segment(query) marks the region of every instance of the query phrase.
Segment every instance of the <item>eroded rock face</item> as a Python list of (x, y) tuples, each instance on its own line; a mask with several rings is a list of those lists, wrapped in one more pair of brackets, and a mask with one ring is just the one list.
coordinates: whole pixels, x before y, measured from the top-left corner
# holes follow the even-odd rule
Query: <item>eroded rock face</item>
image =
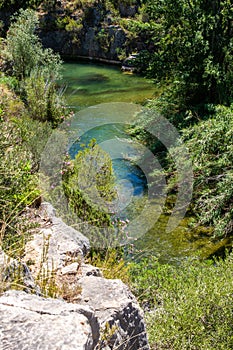
[(62, 350), (90, 350), (94, 349), (99, 339), (99, 323), (94, 313), (90, 308), (74, 304), (69, 304), (63, 301), (54, 299), (47, 299), (23, 292), (10, 290), (0, 297), (0, 312), (1, 316), (0, 331), (0, 349), (47, 350), (53, 350), (57, 349)]
[[(60, 54), (64, 58), (86, 58), (115, 63), (120, 63), (119, 55), (121, 51), (128, 51), (127, 38), (127, 34), (125, 30), (113, 20), (113, 16), (110, 9), (107, 8), (103, 2), (97, 1), (92, 4), (88, 4), (84, 7), (74, 4), (71, 15), (68, 4), (64, 1), (61, 1), (61, 5), (48, 13), (40, 13), (41, 24), (40, 35), (42, 42), (45, 47), (49, 47)], [(127, 6), (121, 3), (119, 9), (122, 16), (134, 16), (137, 10), (137, 6)], [(59, 22), (65, 25), (56, 26)], [(67, 26), (66, 21), (71, 24)]]
[(65, 58), (85, 58), (108, 61), (114, 63), (120, 63), (120, 60), (118, 56), (118, 51), (125, 47), (126, 39), (126, 33), (117, 25), (110, 25), (101, 32), (101, 29), (98, 30), (93, 27), (89, 27), (82, 31), (76, 39), (75, 36), (76, 34), (71, 31), (70, 32), (54, 30), (53, 31), (41, 32), (41, 38), (44, 46), (51, 48)]

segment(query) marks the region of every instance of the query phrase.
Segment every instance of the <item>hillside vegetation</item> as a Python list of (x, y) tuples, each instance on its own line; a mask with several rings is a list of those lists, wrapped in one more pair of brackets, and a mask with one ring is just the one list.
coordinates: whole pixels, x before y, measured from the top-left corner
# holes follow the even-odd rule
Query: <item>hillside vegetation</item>
[[(97, 9), (100, 16), (95, 34), (103, 47), (109, 49), (108, 27), (113, 24), (125, 33), (126, 40), (116, 55), (119, 60), (133, 52), (138, 53), (134, 63), (139, 72), (153, 79), (160, 88), (161, 93), (159, 97), (147, 103), (148, 114), (139, 120), (132, 133), (158, 154), (165, 170), (171, 193), (176, 194), (175, 180), (178, 171), (166, 152), (144, 131), (156, 122), (156, 115), (162, 114), (178, 129), (191, 154), (194, 174), (194, 190), (190, 210), (195, 219), (195, 226), (202, 224), (207, 227), (210, 240), (232, 239), (233, 227), (233, 209), (232, 205), (233, 191), (233, 97), (232, 93), (233, 75), (233, 9), (230, 1), (179, 0), (109, 1), (28, 1), (0, 1), (0, 10), (6, 14), (15, 12), (10, 27), (8, 22), (1, 24), (2, 35), (0, 65), (0, 173), (0, 237), (3, 250), (20, 259), (24, 252), (25, 239), (29, 238), (32, 225), (25, 215), (27, 210), (40, 204), (41, 194), (38, 184), (38, 171), (41, 153), (50, 134), (69, 114), (56, 83), (60, 76), (61, 61), (59, 55), (42, 45), (37, 32), (51, 30), (51, 24), (59, 33), (72, 31), (73, 44), (77, 43), (86, 26), (94, 24)], [(189, 261), (177, 267), (159, 264), (157, 259), (151, 258), (134, 264), (123, 262), (123, 250), (92, 252), (92, 259), (106, 269), (108, 277), (120, 277), (127, 281), (145, 309), (148, 322), (148, 330), (152, 349), (230, 350), (233, 346), (232, 317), (232, 255), (227, 252), (225, 260)], [(83, 151), (69, 164), (67, 173), (63, 177), (66, 194), (75, 212), (88, 212), (88, 219), (110, 224), (110, 217), (92, 210), (77, 185), (75, 178), (79, 171), (83, 171), (82, 156), (92, 152), (96, 158), (99, 154), (98, 146)], [(111, 160), (101, 153), (100, 157), (106, 161), (103, 170), (109, 175), (101, 182), (100, 173), (96, 174), (103, 198), (114, 196)], [(54, 15), (48, 29), (42, 15)], [(62, 15), (56, 15), (59, 7), (63, 6)], [(39, 18), (33, 10), (27, 8), (38, 8)], [(16, 13), (22, 7), (28, 9)]]

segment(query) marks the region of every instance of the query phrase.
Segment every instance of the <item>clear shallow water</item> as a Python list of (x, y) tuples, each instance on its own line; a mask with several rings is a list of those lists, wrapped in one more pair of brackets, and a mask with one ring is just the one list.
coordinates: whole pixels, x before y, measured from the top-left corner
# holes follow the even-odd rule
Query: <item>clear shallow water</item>
[[(166, 231), (169, 215), (162, 212), (163, 206), (159, 198), (147, 204), (148, 188), (147, 180), (137, 162), (138, 154), (141, 150), (136, 141), (130, 138), (126, 131), (129, 123), (134, 117), (137, 107), (124, 104), (124, 102), (142, 103), (156, 95), (156, 90), (151, 81), (146, 80), (141, 77), (121, 73), (120, 69), (112, 66), (89, 64), (81, 64), (69, 63), (64, 65), (64, 78), (63, 83), (67, 85), (66, 92), (66, 98), (72, 109), (78, 112), (72, 126), (72, 130), (78, 130), (77, 139), (70, 148), (70, 153), (73, 158), (80, 148), (80, 144), (88, 144), (94, 137), (102, 148), (109, 153), (113, 161), (113, 166), (118, 186), (120, 202), (118, 206), (118, 213), (121, 218), (129, 218), (128, 235), (138, 239), (133, 241), (134, 246), (140, 255), (153, 255), (159, 257), (161, 262), (177, 263), (190, 256), (198, 256), (205, 258), (226, 244), (226, 240), (215, 244), (209, 238), (209, 231), (204, 228), (192, 229), (192, 218), (186, 217), (181, 221), (179, 226), (170, 233)], [(90, 107), (98, 104), (104, 104), (97, 107)]]
[(111, 66), (107, 66), (102, 64), (80, 63), (79, 64), (73, 63), (64, 63), (63, 78), (63, 82), (67, 84), (66, 95), (68, 102), (72, 107), (77, 109), (90, 106), (93, 106), (100, 103), (115, 102), (127, 102), (142, 103), (147, 99), (152, 98), (156, 92), (155, 86), (152, 81), (146, 80), (142, 77), (126, 73), (122, 73), (119, 67)]

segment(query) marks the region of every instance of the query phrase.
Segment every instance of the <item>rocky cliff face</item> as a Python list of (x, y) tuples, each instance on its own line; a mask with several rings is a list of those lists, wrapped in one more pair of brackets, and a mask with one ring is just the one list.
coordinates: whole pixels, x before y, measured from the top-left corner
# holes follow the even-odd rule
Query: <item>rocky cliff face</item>
[[(122, 25), (121, 20), (134, 18), (138, 11), (141, 0), (129, 1), (115, 1), (99, 0), (79, 1), (53, 0), (51, 1), (43, 1), (37, 10), (40, 20), (40, 28), (38, 28), (38, 33), (44, 46), (51, 48), (65, 59), (87, 58), (112, 63), (120, 63), (133, 52), (145, 49), (145, 38), (140, 38), (140, 34), (134, 36)], [(10, 18), (18, 7), (15, 5), (16, 9), (13, 7), (5, 9), (0, 9), (0, 20), (3, 26), (0, 29), (4, 34), (9, 26), (10, 22)]]
[[(54, 208), (48, 203), (43, 203), (39, 214), (44, 223), (44, 227), (32, 237), (31, 241), (26, 244), (24, 260), (21, 264), (21, 283), (25, 286), (24, 291), (9, 290), (0, 297), (0, 311), (1, 315), (0, 336), (2, 349), (19, 349), (32, 350), (36, 349), (97, 350), (108, 350), (112, 349), (125, 350), (148, 350), (149, 348), (142, 311), (135, 298), (126, 286), (119, 280), (108, 280), (104, 278), (98, 268), (85, 264), (83, 258), (89, 248), (89, 242), (82, 234), (65, 224), (61, 219), (56, 217)], [(44, 291), (37, 286), (37, 281), (40, 281), (41, 275), (46, 280), (47, 276), (53, 276), (53, 282), (60, 291), (58, 299), (43, 298)], [(13, 271), (15, 266), (18, 272), (18, 268), (14, 261), (1, 252), (0, 257), (0, 268), (2, 272), (2, 279), (8, 282), (13, 275), (9, 275), (8, 270)], [(51, 282), (48, 278), (47, 282)]]
[(80, 2), (76, 2), (72, 5), (70, 2), (64, 1), (57, 2), (56, 6), (48, 9), (46, 11), (40, 10), (41, 25), (40, 34), (44, 46), (49, 47), (58, 52), (65, 58), (72, 58), (83, 57), (112, 62), (114, 63), (119, 62), (130, 54), (133, 49), (140, 47), (140, 43), (128, 40), (127, 33), (119, 24), (120, 20), (115, 16), (128, 17), (133, 17), (137, 13), (139, 1), (135, 1), (135, 5), (128, 5), (123, 1), (117, 2), (117, 9), (112, 6), (106, 5), (107, 2), (95, 0), (97, 1), (86, 2), (83, 7)]

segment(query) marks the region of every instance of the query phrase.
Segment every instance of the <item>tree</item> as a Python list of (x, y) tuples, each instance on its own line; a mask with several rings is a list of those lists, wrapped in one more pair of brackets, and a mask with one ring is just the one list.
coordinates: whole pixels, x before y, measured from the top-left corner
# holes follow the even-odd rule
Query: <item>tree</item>
[(13, 21), (7, 33), (5, 48), (3, 52), (3, 57), (13, 66), (13, 74), (17, 79), (22, 80), (30, 76), (33, 71), (37, 71), (39, 73), (46, 79), (54, 80), (58, 78), (61, 65), (60, 57), (50, 49), (44, 49), (38, 37), (35, 32), (38, 26), (39, 22), (37, 15), (33, 10), (28, 9), (26, 10), (20, 10), (18, 15), (13, 17)]
[[(148, 65), (147, 72), (149, 76), (159, 81), (172, 83), (175, 96), (181, 95), (184, 102), (185, 100), (185, 108), (204, 103), (217, 103), (229, 105), (233, 100), (232, 84), (233, 80), (233, 13), (231, 1), (227, 0), (223, 1), (213, 0), (149, 0), (145, 2), (143, 13), (145, 25), (151, 24), (149, 36), (153, 42), (153, 50), (149, 56), (147, 52), (143, 53), (147, 60)], [(151, 31), (154, 33), (151, 37)]]

